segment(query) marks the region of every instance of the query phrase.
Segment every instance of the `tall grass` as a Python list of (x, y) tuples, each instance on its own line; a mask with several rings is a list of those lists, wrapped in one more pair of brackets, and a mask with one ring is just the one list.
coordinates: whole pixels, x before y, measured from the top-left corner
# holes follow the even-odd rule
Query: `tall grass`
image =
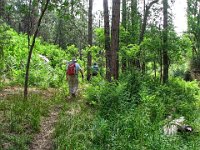
[(39, 132), (40, 126), (41, 117), (47, 115), (50, 107), (51, 106), (51, 102), (47, 100), (42, 99), (41, 96), (36, 95), (32, 95), (26, 100), (23, 99), (23, 96), (19, 95), (14, 95), (9, 97), (8, 97), (0, 101), (0, 116), (1, 122), (0, 129), (0, 148), (5, 149), (18, 149), (22, 150), (24, 149), (28, 149), (28, 144), (29, 144), (31, 140), (33, 135), (37, 132)]
[[(97, 78), (92, 80), (86, 88), (85, 94), (81, 93), (77, 98), (70, 102), (66, 102), (67, 87), (63, 86), (56, 96), (51, 100), (42, 100), (40, 96), (31, 96), (28, 101), (23, 101), (21, 96), (13, 96), (7, 99), (0, 101), (0, 113), (1, 117), (0, 136), (0, 140), (1, 148), (14, 149), (27, 149), (34, 133), (39, 132), (41, 116), (47, 115), (51, 106), (61, 105), (61, 109), (54, 133), (53, 137), (54, 145), (54, 149), (61, 150), (67, 149), (86, 150), (103, 150), (107, 149), (112, 150), (176, 150), (182, 149), (187, 150), (197, 150), (200, 146), (200, 137), (199, 133), (200, 127), (199, 123), (200, 117), (200, 113), (199, 88), (197, 83), (193, 82), (186, 82), (177, 78), (170, 80), (168, 84), (162, 85), (157, 81), (153, 80), (149, 77), (144, 77), (137, 73), (133, 73), (128, 76), (123, 77), (116, 83), (107, 83)], [(166, 116), (171, 114), (173, 118), (177, 118), (183, 115), (186, 119), (186, 124), (190, 125), (194, 128), (194, 132), (190, 133), (179, 133), (173, 136), (164, 135), (163, 131), (163, 127), (166, 123)]]
[(71, 104), (67, 105), (64, 106), (62, 112), (60, 113), (59, 120), (56, 126), (54, 136), (54, 141), (55, 145), (54, 149), (60, 150), (69, 149), (83, 150), (86, 149), (91, 148), (91, 139), (93, 138), (92, 127), (93, 113), (95, 113), (82, 102), (78, 102), (77, 99), (75, 102), (71, 102)]
[[(151, 80), (151, 78), (142, 76), (137, 73), (133, 73), (128, 77), (124, 78), (116, 84), (105, 83), (102, 87), (97, 86), (90, 87), (88, 91), (87, 98), (90, 101), (94, 101), (98, 104), (95, 105), (98, 110), (98, 114), (93, 125), (93, 129), (94, 137), (92, 141), (95, 149), (111, 149), (116, 150), (131, 149), (147, 149), (151, 150), (154, 149), (158, 150), (171, 149), (199, 149), (200, 138), (198, 132), (200, 128), (198, 124), (199, 117), (199, 88), (196, 82), (186, 82), (177, 78), (172, 80), (166, 85), (160, 85), (159, 82)], [(171, 114), (174, 119), (183, 115), (186, 119), (186, 123), (192, 125), (194, 129), (194, 132), (190, 134), (180, 134), (170, 137), (163, 134), (163, 127), (166, 122), (166, 116)]]

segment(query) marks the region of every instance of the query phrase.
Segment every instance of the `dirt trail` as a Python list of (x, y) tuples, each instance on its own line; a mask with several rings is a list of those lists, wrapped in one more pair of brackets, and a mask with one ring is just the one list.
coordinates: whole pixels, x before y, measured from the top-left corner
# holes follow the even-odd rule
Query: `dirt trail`
[[(29, 146), (29, 150), (54, 150), (53, 135), (55, 128), (55, 126), (58, 120), (59, 114), (60, 111), (62, 106), (55, 105), (50, 111), (48, 117), (42, 117), (40, 124), (40, 131), (34, 135), (33, 139), (30, 144)], [(0, 92), (0, 100), (12, 95), (18, 94), (22, 94), (23, 92), (23, 88), (19, 87), (8, 87), (1, 91)], [(67, 114), (73, 116), (79, 113), (81, 109), (79, 105), (74, 105), (77, 103), (81, 103), (81, 102), (78, 96), (77, 98), (73, 99), (68, 99), (69, 108), (70, 108), (67, 112)], [(54, 96), (55, 91), (54, 89), (42, 90), (35, 88), (29, 88), (29, 92), (32, 93), (42, 95), (40, 96), (45, 97), (45, 99), (52, 97), (53, 94)], [(74, 104), (75, 100), (77, 102)], [(80, 95), (80, 91), (78, 91), (79, 93)]]
[[(2, 90), (0, 90), (0, 99), (3, 99), (9, 96), (16, 95), (23, 95), (23, 90), (25, 90), (21, 87), (17, 87), (17, 86), (15, 87), (7, 87)], [(55, 89), (51, 88), (46, 89), (48, 90), (43, 90), (36, 88), (31, 87), (31, 88), (28, 89), (29, 94), (38, 94), (47, 99), (47, 98), (51, 98), (54, 94), (55, 93)]]
[[(35, 135), (29, 147), (30, 150), (51, 150), (53, 149), (53, 145), (52, 134), (53, 134), (55, 125), (58, 119), (58, 115), (60, 110), (60, 106), (54, 106), (50, 111), (48, 117), (42, 117), (40, 125), (40, 129), (39, 133), (35, 134)], [(0, 91), (0, 100), (3, 99), (5, 99), (10, 96), (23, 94), (23, 88), (21, 87), (7, 87)], [(52, 89), (50, 88), (46, 90), (43, 90), (35, 88), (29, 88), (29, 93), (32, 94), (36, 94), (40, 95), (46, 99), (50, 99), (54, 94), (55, 93), (55, 89)]]
[(32, 143), (30, 145), (30, 150), (52, 150), (53, 148), (53, 146), (52, 135), (54, 131), (55, 123), (57, 122), (58, 118), (59, 111), (59, 107), (55, 107), (57, 108), (52, 109), (49, 115), (50, 116), (42, 119), (41, 124), (40, 132), (38, 134), (37, 133), (33, 139)]

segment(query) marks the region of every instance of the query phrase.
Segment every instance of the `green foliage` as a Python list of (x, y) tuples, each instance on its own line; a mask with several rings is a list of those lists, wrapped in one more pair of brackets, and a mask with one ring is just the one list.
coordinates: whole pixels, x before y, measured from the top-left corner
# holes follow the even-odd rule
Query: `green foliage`
[(135, 44), (130, 44), (127, 46), (122, 46), (120, 50), (121, 56), (126, 58), (128, 60), (134, 60), (132, 59), (136, 58), (137, 55), (139, 51), (139, 46)]
[(94, 122), (93, 129), (94, 137), (92, 141), (96, 149), (169, 149), (177, 148), (183, 146), (188, 149), (192, 147), (194, 148), (193, 144), (198, 141), (198, 137), (189, 135), (187, 143), (182, 143), (182, 135), (178, 135), (174, 137), (166, 137), (162, 131), (166, 121), (165, 120), (167, 115), (172, 115), (173, 119), (181, 116), (185, 116), (187, 124), (192, 125), (197, 130), (199, 130), (198, 123), (196, 123), (199, 117), (198, 115), (199, 109), (199, 90), (198, 85), (194, 82), (186, 82), (180, 79), (176, 78), (172, 80), (166, 85), (160, 85), (159, 81), (143, 76), (133, 71), (129, 76), (123, 76), (117, 84), (111, 83), (103, 83), (101, 86), (93, 84), (93, 86), (87, 90), (87, 99), (95, 101), (95, 106), (98, 110), (98, 115)]
[(123, 28), (125, 27), (120, 26), (120, 33), (119, 31), (120, 35), (119, 34), (120, 38), (119, 36), (120, 42), (120, 47), (125, 46), (128, 44), (133, 43), (131, 40), (131, 36), (129, 32), (128, 31)]
[(157, 36), (149, 38), (144, 38), (143, 43), (142, 41), (140, 48), (141, 46), (142, 51), (145, 52), (146, 56), (145, 61), (146, 59), (146, 62), (154, 61), (158, 62), (158, 56), (159, 52), (161, 49), (161, 39)]
[[(70, 58), (68, 58), (71, 54), (72, 53), (78, 49), (73, 46), (69, 47), (70, 51), (69, 49), (68, 55), (62, 50), (56, 46), (43, 42), (42, 43), (40, 39), (36, 39), (36, 43), (34, 49), (31, 61), (29, 83), (30, 85), (39, 87), (46, 88), (50, 86), (53, 87), (57, 87), (65, 83), (65, 65), (67, 65), (63, 63), (63, 60), (68, 59)], [(3, 74), (5, 79), (9, 80), (9, 83), (13, 85), (23, 85), (24, 83), (25, 69), (27, 61), (28, 54), (27, 41), (27, 36), (22, 34), (18, 34), (14, 31), (10, 28), (6, 33), (7, 36), (12, 37), (4, 47), (4, 59), (2, 60), (4, 65), (3, 69), (1, 70), (1, 74)], [(46, 57), (49, 61), (49, 62), (43, 59), (42, 57)]]
[(75, 45), (70, 45), (72, 46), (68, 46), (66, 50), (66, 51), (69, 55), (70, 58), (76, 57), (74, 58), (78, 57), (78, 48), (75, 47)]
[(4, 58), (5, 60), (4, 55), (5, 47), (9, 42), (10, 38), (11, 37), (7, 35), (7, 33), (9, 29), (9, 28), (0, 18), (0, 80), (2, 80), (3, 70), (5, 69), (5, 65)]
[(104, 50), (103, 50), (98, 46), (89, 46), (82, 50), (83, 57), (83, 61), (86, 63), (82, 66), (84, 66), (84, 68), (86, 68), (87, 56), (88, 52), (91, 52), (92, 58), (92, 62), (95, 62), (99, 65), (101, 71), (102, 71), (101, 69), (104, 69), (102, 68), (104, 65), (105, 59), (104, 54)]
[(101, 46), (105, 45), (105, 41), (104, 30), (103, 28), (97, 28), (93, 31), (95, 32), (96, 40), (97, 43), (94, 44), (98, 45), (103, 45)]
[(198, 4), (197, 3), (199, 2), (192, 0), (188, 0), (187, 4), (188, 4), (187, 18), (188, 22), (188, 33), (189, 33), (191, 38), (193, 42), (193, 50), (195, 50), (197, 55), (199, 55), (200, 53), (199, 54), (200, 46), (200, 41), (199, 34), (200, 36), (199, 28), (200, 24), (199, 19), (199, 15), (200, 15), (198, 10), (199, 8)]

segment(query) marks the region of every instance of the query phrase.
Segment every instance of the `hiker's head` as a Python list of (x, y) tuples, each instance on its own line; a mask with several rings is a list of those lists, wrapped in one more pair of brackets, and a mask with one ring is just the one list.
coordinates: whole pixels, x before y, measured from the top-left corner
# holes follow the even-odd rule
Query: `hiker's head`
[(76, 58), (72, 58), (72, 62), (77, 62)]
[(94, 61), (93, 65), (97, 65), (96, 61), (95, 63)]

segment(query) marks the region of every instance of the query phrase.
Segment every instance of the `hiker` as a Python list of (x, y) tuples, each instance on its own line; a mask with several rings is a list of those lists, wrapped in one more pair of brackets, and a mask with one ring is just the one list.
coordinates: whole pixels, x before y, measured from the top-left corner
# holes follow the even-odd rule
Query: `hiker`
[(96, 62), (95, 62), (91, 68), (91, 75), (93, 76), (97, 76), (99, 71), (99, 68)]
[(73, 58), (72, 61), (69, 62), (67, 68), (66, 74), (66, 78), (68, 81), (69, 88), (69, 92), (71, 96), (72, 97), (76, 97), (76, 93), (78, 88), (78, 73), (80, 72), (82, 76), (82, 80), (84, 78), (83, 71), (75, 58)]

